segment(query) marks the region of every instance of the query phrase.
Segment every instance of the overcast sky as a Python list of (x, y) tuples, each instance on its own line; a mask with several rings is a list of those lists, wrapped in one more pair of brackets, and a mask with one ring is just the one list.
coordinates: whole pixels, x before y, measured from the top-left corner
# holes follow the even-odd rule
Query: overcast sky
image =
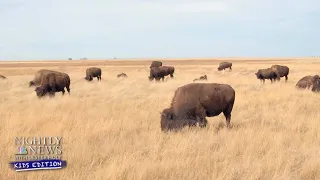
[(241, 56), (260, 57), (283, 56), (320, 56), (320, 0), (314, 0), (166, 0), (50, 0), (0, 0), (0, 60), (57, 59), (66, 59), (70, 57), (76, 59), (83, 57), (92, 58), (142, 58), (157, 57), (161, 58), (172, 57), (228, 57)]

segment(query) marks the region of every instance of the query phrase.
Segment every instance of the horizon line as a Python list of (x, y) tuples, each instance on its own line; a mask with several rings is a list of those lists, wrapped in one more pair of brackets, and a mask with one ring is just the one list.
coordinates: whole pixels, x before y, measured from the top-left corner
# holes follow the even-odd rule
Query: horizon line
[(226, 59), (235, 60), (257, 60), (276, 59), (283, 60), (288, 59), (286, 60), (293, 59), (315, 59), (319, 58), (320, 60), (320, 56), (298, 56), (276, 57), (278, 56), (270, 57), (256, 57), (236, 56), (232, 56), (230, 57), (189, 57), (191, 58), (185, 57), (169, 58), (165, 58), (157, 57), (159, 58), (154, 57), (146, 58), (85, 58), (87, 59), (82, 58), (78, 58), (69, 60), (68, 58), (64, 59), (14, 59), (8, 60), (4, 59), (0, 59), (0, 62), (21, 62), (19, 61), (28, 62), (33, 62), (58, 61), (69, 61), (67, 62), (74, 61), (143, 61), (164, 60), (164, 61), (169, 60), (218, 60)]

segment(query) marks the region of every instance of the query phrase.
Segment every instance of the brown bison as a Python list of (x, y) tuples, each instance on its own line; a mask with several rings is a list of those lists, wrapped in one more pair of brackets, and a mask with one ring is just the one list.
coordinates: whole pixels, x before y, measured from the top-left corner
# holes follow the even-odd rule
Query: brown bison
[(29, 87), (34, 86), (39, 86), (43, 77), (44, 77), (48, 74), (51, 73), (53, 73), (61, 75), (68, 76), (66, 73), (55, 71), (46, 69), (42, 69), (36, 72), (33, 80), (29, 82)]
[(2, 75), (0, 75), (1, 80), (2, 79), (6, 79), (6, 77)]
[(87, 68), (86, 71), (86, 77), (84, 79), (88, 81), (92, 81), (94, 77), (97, 77), (98, 81), (100, 80), (101, 82), (101, 76), (102, 72), (100, 68), (94, 67), (89, 67), (91, 68)]
[(230, 72), (232, 69), (232, 63), (230, 62), (221, 62), (219, 65), (218, 69), (217, 67), (218, 71), (224, 70), (228, 68), (229, 68)]
[(182, 129), (185, 125), (194, 126), (198, 123), (200, 127), (204, 127), (207, 125), (207, 121), (206, 117), (218, 116), (222, 111), (226, 119), (227, 127), (230, 128), (231, 114), (235, 100), (235, 90), (231, 86), (226, 84), (210, 83), (192, 83), (180, 87), (176, 90), (170, 107), (164, 109), (161, 113), (161, 123), (160, 121), (162, 131), (175, 130)]
[(64, 88), (66, 88), (70, 96), (70, 78), (68, 74), (67, 76), (63, 75), (54, 73), (50, 73), (48, 74), (42, 78), (40, 86), (35, 88), (36, 94), (39, 98), (44, 96), (49, 93), (50, 96), (54, 96), (56, 92), (62, 92), (62, 94), (63, 96), (65, 92)]
[(271, 68), (272, 69), (276, 72), (277, 76), (277, 79), (279, 82), (281, 77), (285, 77), (285, 79), (286, 83), (288, 79), (289, 69), (287, 66), (276, 65), (272, 65)]
[(197, 78), (192, 81), (194, 82), (196, 81), (207, 80), (207, 76), (205, 74), (204, 76), (200, 76), (200, 78)]
[(164, 81), (164, 77), (168, 75), (170, 75), (171, 78), (173, 78), (173, 73), (174, 75), (175, 68), (171, 66), (159, 66), (161, 67), (156, 67), (150, 68), (150, 72), (149, 81), (152, 81), (154, 79), (157, 81), (159, 81), (161, 78), (163, 82)]
[(315, 76), (308, 75), (310, 76), (306, 76), (299, 80), (296, 85), (296, 88), (305, 89), (309, 89), (311, 87), (316, 85), (320, 83), (319, 75), (313, 75)]
[(259, 69), (257, 73), (255, 73), (255, 74), (258, 80), (259, 78), (261, 82), (262, 80), (264, 84), (265, 80), (266, 79), (270, 79), (271, 83), (276, 80), (277, 76), (276, 72), (272, 69), (270, 68), (266, 68), (268, 69)]
[(125, 78), (129, 77), (124, 73), (120, 73), (122, 74), (119, 74), (118, 73), (117, 78), (121, 78), (121, 77)]
[(158, 61), (152, 61), (152, 64), (151, 62), (150, 68), (154, 67), (158, 67), (162, 66), (162, 62)]

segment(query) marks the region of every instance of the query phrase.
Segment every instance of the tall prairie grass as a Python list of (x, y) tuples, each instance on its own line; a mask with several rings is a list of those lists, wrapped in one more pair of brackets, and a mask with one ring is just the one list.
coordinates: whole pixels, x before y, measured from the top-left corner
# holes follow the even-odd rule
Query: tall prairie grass
[[(102, 81), (85, 82), (84, 78), (86, 66), (73, 66), (72, 62), (58, 66), (36, 67), (26, 67), (22, 65), (15, 67), (0, 67), (0, 74), (7, 76), (8, 80), (0, 80), (0, 135), (1, 149), (0, 153), (2, 158), (0, 179), (30, 179), (34, 180), (79, 179), (107, 179), (114, 180), (129, 179), (167, 180), (188, 179), (246, 179), (274, 179), (278, 180), (311, 179), (320, 179), (320, 95), (307, 90), (295, 90), (295, 83), (304, 76), (318, 74), (320, 65), (311, 61), (270, 62), (233, 62), (233, 71), (217, 72), (217, 61), (208, 64), (179, 62), (175, 64), (176, 71), (173, 79), (168, 78), (165, 82), (156, 83), (148, 81), (149, 69), (149, 62), (141, 65), (131, 65), (121, 66), (120, 60), (118, 65), (95, 65), (102, 68)], [(205, 129), (197, 128), (189, 129), (188, 127), (177, 133), (163, 133), (160, 129), (160, 111), (169, 106), (173, 95), (177, 87), (190, 83), (205, 74), (209, 77), (207, 83), (213, 82), (230, 84), (237, 92), (231, 120), (233, 127), (230, 131), (225, 126), (224, 115), (208, 118), (208, 125)], [(14, 160), (15, 149), (14, 140), (15, 136), (62, 136), (63, 157), (69, 165), (64, 169), (44, 171), (16, 172), (9, 168), (8, 163)], [(28, 83), (33, 77), (35, 71), (42, 68), (54, 69), (68, 73), (71, 78), (71, 95), (58, 93), (55, 98), (37, 99), (34, 88), (28, 88)], [(289, 80), (286, 84), (284, 80), (272, 84), (267, 80), (264, 85), (254, 75), (257, 69), (269, 67), (273, 64), (285, 64), (290, 68)], [(118, 79), (115, 75), (124, 72), (128, 75), (128, 79)]]

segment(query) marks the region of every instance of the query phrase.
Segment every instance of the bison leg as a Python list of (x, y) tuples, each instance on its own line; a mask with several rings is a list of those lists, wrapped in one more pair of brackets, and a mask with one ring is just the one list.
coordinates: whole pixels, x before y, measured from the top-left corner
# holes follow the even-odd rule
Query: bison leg
[(65, 93), (64, 87), (62, 90), (62, 95), (66, 94)]
[(49, 97), (52, 98), (55, 96), (55, 92), (51, 91), (49, 93)]
[(231, 128), (230, 122), (231, 120), (231, 113), (233, 108), (233, 104), (231, 105), (229, 105), (223, 112), (224, 115), (226, 119), (227, 128)]
[(162, 79), (162, 82), (164, 82), (164, 76), (160, 79)]
[(174, 77), (173, 74), (170, 74), (170, 77), (173, 78)]
[(196, 119), (199, 124), (200, 127), (202, 128), (206, 127), (206, 126), (208, 122), (206, 118), (206, 112), (203, 106), (201, 106), (197, 108), (196, 113)]
[(204, 117), (203, 117), (198, 120), (200, 128), (201, 127), (202, 128), (206, 127), (208, 122), (206, 118)]
[(193, 120), (189, 120), (188, 123), (189, 127), (193, 127), (196, 126), (197, 122), (198, 121)]
[(232, 71), (232, 68), (230, 66), (229, 71)]
[(288, 78), (287, 74), (285, 77), (285, 82), (287, 82)]
[(70, 94), (70, 87), (68, 85), (66, 88), (68, 92), (69, 96)]
[(265, 79), (264, 78), (262, 79), (263, 83), (265, 83)]

